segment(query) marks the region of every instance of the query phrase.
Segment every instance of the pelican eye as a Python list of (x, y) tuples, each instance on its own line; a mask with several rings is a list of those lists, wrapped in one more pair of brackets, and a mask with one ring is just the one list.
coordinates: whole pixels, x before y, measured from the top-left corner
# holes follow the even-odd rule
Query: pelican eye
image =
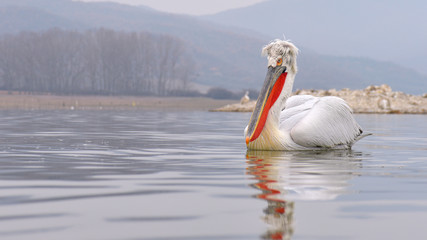
[(276, 63), (277, 66), (281, 66), (283, 62), (283, 58), (279, 58)]

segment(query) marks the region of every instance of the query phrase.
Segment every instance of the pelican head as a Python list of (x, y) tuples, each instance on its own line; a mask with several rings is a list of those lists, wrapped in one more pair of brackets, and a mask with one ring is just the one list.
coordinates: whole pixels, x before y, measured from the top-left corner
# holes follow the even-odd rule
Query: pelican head
[(298, 72), (297, 71), (297, 67), (296, 60), (299, 49), (292, 43), (288, 41), (278, 39), (273, 41), (262, 49), (262, 55), (267, 56), (268, 60), (268, 67), (284, 66), (294, 73)]
[[(262, 54), (267, 56), (268, 60), (268, 68), (264, 84), (261, 90), (254, 110), (251, 117), (249, 124), (245, 130), (246, 143), (248, 146), (258, 139), (263, 131), (265, 125), (272, 121), (277, 123), (271, 125), (278, 126), (278, 116), (284, 103), (291, 93), (295, 75), (297, 71), (296, 58), (297, 58), (298, 50), (296, 46), (289, 41), (281, 40), (275, 40), (263, 48)], [(274, 139), (267, 139), (273, 136), (280, 135), (280, 133), (276, 132), (271, 134), (264, 133), (264, 141), (270, 141), (268, 145), (274, 145)], [(271, 117), (272, 114), (276, 117)]]

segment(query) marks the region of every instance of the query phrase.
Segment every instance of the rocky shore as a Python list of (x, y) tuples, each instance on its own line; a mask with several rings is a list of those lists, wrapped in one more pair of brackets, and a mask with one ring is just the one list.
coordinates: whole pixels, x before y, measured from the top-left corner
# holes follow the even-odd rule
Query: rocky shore
[[(354, 90), (346, 89), (338, 90), (334, 89), (326, 90), (298, 90), (292, 94), (297, 95), (311, 95), (320, 97), (325, 96), (336, 96), (342, 98), (348, 103), (355, 113), (371, 113), (394, 114), (427, 114), (427, 94), (420, 96), (412, 95), (401, 92), (396, 92), (392, 91), (391, 87), (385, 84), (378, 86), (369, 86), (362, 90)], [(256, 101), (248, 101), (242, 99), (241, 103), (231, 104), (212, 110), (212, 111), (235, 112), (252, 112), (255, 106)]]

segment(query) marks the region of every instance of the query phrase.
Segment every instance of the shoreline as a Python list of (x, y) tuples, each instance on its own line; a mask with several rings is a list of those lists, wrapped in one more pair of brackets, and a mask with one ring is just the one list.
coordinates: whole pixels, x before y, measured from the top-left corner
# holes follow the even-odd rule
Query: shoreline
[[(334, 89), (326, 90), (298, 90), (291, 95), (310, 95), (318, 97), (331, 96), (335, 96), (344, 99), (353, 110), (354, 113), (363, 114), (427, 114), (427, 93), (422, 96), (406, 94), (402, 92), (393, 92), (390, 86), (384, 84), (380, 86), (374, 86), (372, 85), (362, 90), (354, 90), (346, 89), (338, 90)], [(211, 111), (226, 112), (252, 112), (255, 107), (256, 101), (243, 101), (242, 97), (242, 102), (231, 104), (213, 110)]]
[(199, 97), (152, 97), (130, 96), (108, 96), (86, 95), (76, 95), (64, 96), (45, 94), (21, 94), (14, 92), (10, 92), (0, 91), (0, 110), (129, 110), (133, 109), (138, 110), (196, 110), (207, 111), (218, 108), (225, 105), (234, 103), (236, 100), (221, 100)]
[[(247, 101), (236, 104), (236, 100), (221, 100), (202, 97), (158, 97), (136, 96), (114, 96), (92, 95), (65, 95), (39, 94), (33, 94), (14, 92), (0, 91), (0, 110), (133, 110), (171, 110), (225, 112), (252, 112), (255, 106), (256, 101)], [(380, 86), (369, 86), (362, 90), (353, 90), (347, 89), (337, 90), (333, 89), (327, 90), (298, 90), (292, 95), (311, 95), (319, 97), (326, 96), (336, 96), (345, 100), (353, 110), (354, 113), (363, 114), (427, 114), (427, 94), (420, 96), (407, 94), (400, 92), (393, 92), (388, 85), (384, 84)]]

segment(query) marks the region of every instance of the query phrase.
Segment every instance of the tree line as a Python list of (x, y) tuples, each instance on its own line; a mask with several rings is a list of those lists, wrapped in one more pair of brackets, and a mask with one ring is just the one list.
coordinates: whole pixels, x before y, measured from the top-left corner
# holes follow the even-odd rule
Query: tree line
[(190, 82), (195, 74), (194, 61), (184, 42), (175, 37), (144, 32), (123, 32), (104, 29), (92, 30), (84, 32), (68, 31), (57, 29), (52, 29), (44, 32), (22, 32), (17, 34), (0, 36), (0, 88), (4, 90), (34, 92), (48, 92), (58, 94), (67, 94), (154, 95), (163, 96), (190, 91)]

